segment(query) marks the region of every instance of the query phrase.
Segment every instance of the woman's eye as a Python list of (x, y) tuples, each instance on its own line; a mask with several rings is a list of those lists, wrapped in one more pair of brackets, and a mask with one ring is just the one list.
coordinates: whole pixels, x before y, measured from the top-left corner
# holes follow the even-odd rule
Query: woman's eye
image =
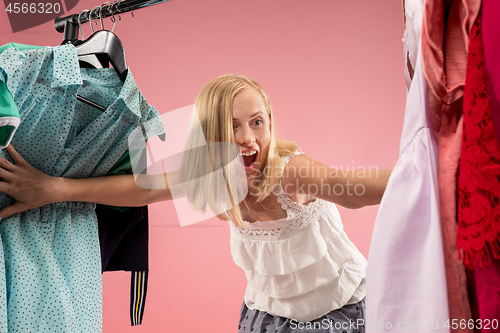
[(262, 120), (257, 120), (253, 123), (256, 125), (261, 125), (263, 123)]
[(237, 127), (237, 126), (233, 124), (233, 129), (234, 131)]

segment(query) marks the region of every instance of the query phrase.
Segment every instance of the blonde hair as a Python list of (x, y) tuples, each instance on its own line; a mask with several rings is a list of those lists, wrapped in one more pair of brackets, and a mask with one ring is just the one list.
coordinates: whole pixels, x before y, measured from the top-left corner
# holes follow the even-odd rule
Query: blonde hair
[[(281, 166), (280, 156), (285, 156), (294, 153), (299, 146), (294, 142), (276, 138), (271, 105), (267, 95), (260, 85), (250, 78), (236, 74), (225, 74), (214, 79), (204, 86), (197, 97), (195, 107), (208, 149), (205, 154), (201, 149), (192, 149), (201, 145), (200, 138), (190, 138), (187, 151), (191, 152), (185, 156), (181, 170), (181, 179), (199, 179), (225, 165), (232, 160), (239, 150), (235, 143), (233, 128), (233, 102), (236, 95), (245, 88), (252, 88), (262, 96), (270, 119), (270, 140), (268, 152), (255, 180), (258, 193), (256, 203), (260, 202), (269, 195), (279, 181)], [(237, 190), (228, 186), (223, 190), (207, 177), (201, 186), (193, 186), (185, 188), (186, 196), (195, 209), (205, 210), (207, 205), (222, 219), (230, 219), (236, 226), (245, 227), (240, 207), (235, 199), (238, 195)], [(232, 208), (225, 210), (220, 199), (225, 196), (223, 191), (227, 190)], [(233, 143), (234, 149), (221, 150), (221, 145), (216, 143), (229, 143)], [(251, 210), (243, 200), (241, 203), (245, 211), (251, 215)], [(225, 177), (232, 177), (226, 170)]]

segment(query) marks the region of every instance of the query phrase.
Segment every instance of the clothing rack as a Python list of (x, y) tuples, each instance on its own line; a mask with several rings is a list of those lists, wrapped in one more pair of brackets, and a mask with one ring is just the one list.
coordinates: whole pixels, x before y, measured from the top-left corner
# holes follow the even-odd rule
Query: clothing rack
[[(115, 21), (114, 15), (118, 15), (124, 13), (129, 12), (161, 3), (165, 2), (170, 0), (118, 0), (113, 3), (108, 2), (91, 10), (85, 10), (77, 14), (70, 15), (65, 17), (57, 17), (54, 22), (55, 30), (64, 34), (64, 39), (63, 44), (72, 42), (78, 39), (79, 28), (82, 24), (97, 19), (101, 20), (111, 16), (114, 23)], [(105, 108), (81, 96), (77, 95), (77, 100), (103, 111), (107, 110)]]
[(79, 24), (85, 23), (92, 20), (101, 19), (124, 13), (129, 12), (161, 3), (165, 2), (170, 0), (118, 0), (111, 4), (108, 2), (100, 6), (98, 10), (84, 11), (78, 14), (75, 14), (64, 17), (57, 17), (54, 22), (55, 29), (59, 32), (64, 34), (64, 40), (69, 41), (78, 39), (78, 34)]

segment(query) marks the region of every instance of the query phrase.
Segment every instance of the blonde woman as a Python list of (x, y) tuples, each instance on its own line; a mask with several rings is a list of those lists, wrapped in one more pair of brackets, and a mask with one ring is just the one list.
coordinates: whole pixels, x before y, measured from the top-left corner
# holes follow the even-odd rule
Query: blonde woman
[[(240, 75), (229, 74), (218, 77), (207, 84), (199, 94), (195, 106), (204, 136), (209, 145), (208, 157), (196, 152), (186, 155), (180, 177), (182, 181), (195, 179), (222, 164), (232, 149), (217, 151), (215, 143), (230, 143), (239, 150), (248, 192), (241, 203), (237, 191), (225, 184), (227, 190), (220, 201), (214, 192), (221, 189), (208, 183), (184, 188), (188, 200), (198, 209), (209, 207), (222, 219), (230, 220), (231, 232), (231, 250), (235, 263), (245, 271), (248, 282), (240, 317), (239, 332), (364, 332), (364, 305), (366, 260), (347, 237), (335, 204), (350, 208), (379, 204), (390, 174), (389, 170), (380, 170), (376, 173), (359, 177), (353, 174), (346, 176), (300, 152), (296, 143), (275, 138), (272, 109), (267, 94), (255, 81)], [(173, 198), (168, 183), (165, 189), (147, 189), (137, 186), (132, 175), (124, 175), (85, 179), (70, 179), (50, 177), (28, 164), (12, 147), (7, 147), (15, 163), (0, 158), (0, 190), (16, 198), (15, 204), (0, 211), (0, 217), (4, 218), (18, 212), (61, 201), (80, 201), (119, 206), (139, 206)]]

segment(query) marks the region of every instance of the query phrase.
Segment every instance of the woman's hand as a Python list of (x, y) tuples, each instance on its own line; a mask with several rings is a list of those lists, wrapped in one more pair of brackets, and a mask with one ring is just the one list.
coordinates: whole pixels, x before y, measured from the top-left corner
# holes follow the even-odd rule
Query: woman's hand
[(13, 159), (14, 164), (0, 156), (0, 191), (12, 197), (16, 200), (14, 204), (1, 210), (0, 211), (0, 218), (5, 218), (17, 213), (58, 201), (57, 195), (58, 193), (57, 186), (58, 178), (52, 177), (37, 169), (24, 160), (11, 144), (6, 149)]

